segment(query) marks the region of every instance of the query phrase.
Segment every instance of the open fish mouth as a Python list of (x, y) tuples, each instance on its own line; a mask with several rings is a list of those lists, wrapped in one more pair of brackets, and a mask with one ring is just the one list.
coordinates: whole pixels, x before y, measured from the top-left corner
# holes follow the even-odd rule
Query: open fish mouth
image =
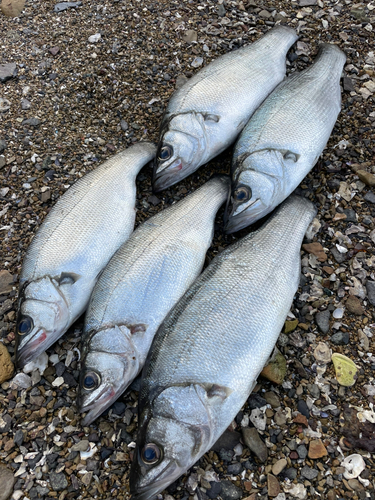
[(159, 173), (155, 171), (153, 182), (153, 192), (159, 192), (166, 188), (179, 182), (180, 178), (175, 175), (183, 169), (183, 165), (181, 159), (177, 164), (174, 162), (171, 167), (167, 167), (167, 168), (159, 172)]

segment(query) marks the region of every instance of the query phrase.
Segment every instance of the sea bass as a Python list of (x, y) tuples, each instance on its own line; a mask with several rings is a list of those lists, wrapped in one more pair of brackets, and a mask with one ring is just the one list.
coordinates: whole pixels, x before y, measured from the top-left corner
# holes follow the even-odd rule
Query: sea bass
[(69, 327), (85, 310), (99, 273), (106, 265), (114, 253), (128, 238), (133, 231), (135, 219), (136, 176), (142, 167), (153, 159), (157, 148), (153, 144), (145, 142), (137, 144), (113, 157), (77, 181), (56, 203), (37, 232), (28, 249), (23, 263), (20, 280), (19, 305), (16, 334), (17, 350), (17, 363), (20, 368), (44, 351), (66, 332)]
[(300, 271), (300, 249), (304, 234), (316, 211), (310, 202), (304, 198), (290, 197), (259, 230), (239, 240), (218, 255), (169, 313), (156, 334), (144, 369), (139, 404), (139, 433), (130, 476), (130, 488), (135, 500), (147, 500), (162, 491), (196, 462), (217, 440), (229, 425), (249, 396), (259, 374), (271, 354), (290, 308), (299, 283)]
[(253, 113), (270, 92), (283, 80), (286, 70), (286, 52), (297, 39), (296, 32), (291, 28), (278, 25), (252, 44), (226, 54), (213, 61), (195, 75), (172, 95), (163, 118), (161, 126), (157, 158), (155, 162), (153, 186), (155, 192), (160, 191), (180, 181), (227, 148), (234, 141)]
[(294, 74), (281, 83), (256, 111), (242, 132), (235, 146), (232, 164), (232, 201), (225, 230), (230, 233), (246, 227), (269, 213), (294, 190), (313, 167), (325, 147), (335, 123), (341, 107), (340, 78), (346, 58), (343, 52), (335, 45), (323, 44), (313, 65), (304, 71)]
[(151, 218), (138, 227), (127, 242), (117, 251), (100, 277), (93, 292), (86, 315), (83, 344), (83, 361), (78, 402), (81, 412), (89, 412), (83, 420), (83, 425), (88, 425), (117, 399), (142, 369), (152, 341), (158, 327), (168, 312), (201, 272), (207, 251), (212, 241), (216, 212), (228, 197), (230, 186), (230, 176), (219, 176), (213, 178), (192, 194)]

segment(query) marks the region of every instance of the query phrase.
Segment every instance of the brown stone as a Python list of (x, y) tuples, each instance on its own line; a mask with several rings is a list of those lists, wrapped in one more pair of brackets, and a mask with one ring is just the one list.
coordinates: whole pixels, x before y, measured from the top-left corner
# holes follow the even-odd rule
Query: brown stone
[(327, 500), (336, 500), (337, 498), (336, 494), (334, 490), (330, 490), (327, 494)]
[(3, 343), (0, 343), (0, 384), (8, 380), (12, 377), (14, 370), (14, 366), (11, 360), (10, 354), (9, 353), (6, 347)]
[(316, 439), (318, 440), (311, 440), (309, 444), (308, 457), (312, 459), (317, 459), (327, 455), (328, 454), (326, 449), (324, 445), (320, 439)]
[(289, 458), (292, 460), (295, 460), (299, 458), (299, 456), (297, 452), (295, 451), (291, 451), (290, 456), (289, 454)]
[(271, 474), (267, 474), (267, 484), (268, 496), (271, 497), (276, 497), (280, 492), (280, 487), (279, 482), (277, 478)]
[(13, 277), (7, 270), (1, 270), (0, 273), (0, 294), (4, 294), (8, 293), (12, 291)]
[(356, 296), (350, 295), (347, 300), (346, 302), (346, 306), (349, 312), (356, 315), (360, 315), (364, 314), (364, 310), (359, 299)]
[(301, 415), (303, 414), (298, 414), (293, 420), (293, 422), (298, 424), (302, 425), (307, 428), (308, 426), (308, 421), (306, 417), (307, 416)]
[(23, 9), (25, 4), (25, 0), (2, 0), (1, 5), (1, 10), (4, 15), (8, 17), (18, 17), (21, 13)]
[(333, 274), (334, 270), (332, 267), (327, 266), (323, 266), (323, 270), (328, 274), (330, 275)]
[(13, 472), (5, 466), (1, 464), (0, 465), (0, 478), (1, 492), (0, 497), (5, 500), (9, 498), (13, 491), (13, 486), (15, 482), (15, 480)]
[(272, 469), (272, 473), (276, 476), (281, 473), (283, 469), (284, 470), (287, 465), (287, 461), (284, 457), (273, 464)]
[(261, 375), (269, 380), (274, 383), (279, 385), (283, 382), (286, 375), (287, 367), (285, 358), (277, 348), (275, 347), (274, 351), (267, 365), (262, 369)]
[(371, 187), (375, 187), (375, 175), (371, 173), (364, 170), (357, 170), (356, 173), (361, 181), (365, 183), (367, 185)]
[(316, 256), (319, 261), (323, 262), (327, 260), (327, 255), (325, 254), (323, 246), (319, 243), (318, 242), (315, 242), (311, 243), (302, 245), (302, 248), (309, 253), (311, 253)]

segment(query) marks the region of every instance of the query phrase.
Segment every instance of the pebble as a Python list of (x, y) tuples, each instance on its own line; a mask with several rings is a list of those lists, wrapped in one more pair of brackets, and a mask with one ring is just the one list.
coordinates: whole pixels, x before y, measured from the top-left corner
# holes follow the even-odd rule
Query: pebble
[(375, 175), (369, 172), (362, 170), (357, 170), (356, 173), (361, 181), (365, 183), (367, 185), (371, 187), (375, 187)]
[(25, 4), (25, 0), (6, 0), (8, 1), (3, 0), (0, 7), (3, 14), (8, 17), (18, 17), (21, 13), (24, 8)]
[(197, 57), (191, 62), (191, 66), (194, 68), (197, 68), (201, 66), (202, 65), (204, 61), (202, 57)]
[(302, 248), (309, 253), (311, 253), (317, 257), (318, 261), (323, 262), (327, 261), (327, 256), (322, 245), (321, 244), (317, 242), (313, 242), (313, 243), (304, 244), (303, 243)]
[(366, 280), (366, 287), (368, 299), (370, 303), (371, 304), (375, 306), (375, 281)]
[(13, 276), (6, 270), (1, 270), (0, 273), (0, 295), (7, 294), (12, 291), (13, 287)]
[(355, 296), (350, 294), (346, 302), (346, 307), (349, 312), (356, 315), (360, 315), (364, 314), (364, 310), (359, 299)]
[(78, 2), (60, 2), (56, 4), (55, 3), (54, 10), (56, 12), (61, 12), (67, 9), (71, 8), (75, 8), (82, 5), (82, 2), (80, 1), (76, 1)]
[(197, 31), (195, 30), (185, 30), (187, 31), (183, 32), (182, 37), (181, 37), (184, 42), (188, 43), (197, 42), (198, 36)]
[(4, 112), (10, 109), (10, 105), (11, 105), (10, 101), (4, 98), (0, 97), (0, 113), (3, 112)]
[(276, 476), (280, 474), (285, 468), (287, 465), (287, 460), (284, 458), (279, 460), (273, 464), (272, 469), (272, 473)]
[(9, 498), (13, 491), (13, 487), (15, 482), (14, 474), (13, 473), (9, 468), (4, 465), (0, 464), (0, 486), (1, 484), (0, 493), (0, 500), (6, 500)]
[(370, 191), (364, 195), (364, 200), (369, 202), (373, 204), (375, 204), (375, 194), (371, 191)]
[(338, 345), (346, 345), (348, 344), (350, 339), (349, 334), (348, 332), (342, 332), (340, 331), (332, 335), (330, 339), (333, 344)]
[(329, 330), (329, 324), (331, 315), (328, 309), (323, 311), (320, 311), (316, 313), (315, 318), (315, 320), (319, 329), (322, 333), (327, 334)]
[(22, 98), (21, 101), (21, 108), (22, 110), (26, 110), (30, 109), (31, 105), (31, 102), (28, 100), (24, 98)]
[(275, 347), (274, 351), (267, 365), (262, 369), (261, 375), (269, 380), (274, 383), (280, 385), (284, 380), (286, 375), (287, 367), (286, 360), (279, 350)]
[(303, 399), (299, 399), (297, 404), (297, 408), (300, 413), (307, 418), (309, 418), (310, 417), (310, 413), (306, 403)]
[(305, 466), (304, 466), (301, 471), (301, 476), (305, 477), (306, 479), (311, 480), (315, 479), (318, 475), (318, 470), (310, 468), (311, 467)]
[(351, 359), (344, 355), (335, 352), (332, 356), (332, 362), (333, 362), (336, 374), (336, 378), (340, 385), (346, 387), (350, 387), (354, 385), (356, 381), (356, 377), (358, 370), (355, 364)]
[(57, 492), (59, 491), (63, 491), (68, 486), (68, 482), (66, 478), (64, 473), (49, 472), (49, 478), (52, 489)]
[(327, 364), (331, 361), (332, 353), (328, 345), (322, 342), (319, 342), (313, 353), (315, 358), (316, 362), (323, 365)]
[(299, 483), (297, 484), (284, 485), (284, 490), (290, 495), (300, 500), (304, 500), (307, 496), (307, 491), (304, 485), (303, 485)]
[(242, 429), (242, 434), (245, 445), (256, 455), (261, 462), (265, 462), (268, 457), (268, 451), (266, 445), (260, 437), (258, 432), (256, 428), (252, 427), (252, 428), (247, 427)]
[(284, 330), (285, 334), (291, 333), (292, 332), (297, 328), (298, 324), (298, 319), (297, 319), (290, 321), (286, 321), (285, 324)]
[(8, 350), (4, 344), (0, 342), (0, 384), (8, 380), (12, 377), (14, 370), (14, 366), (11, 360), (10, 354), (9, 354)]
[(29, 376), (24, 373), (19, 373), (15, 375), (15, 376), (11, 381), (11, 386), (15, 387), (16, 388), (27, 389), (31, 387), (32, 383), (30, 376)]
[(280, 400), (276, 394), (272, 391), (269, 391), (264, 394), (264, 398), (268, 404), (270, 404), (273, 408), (277, 408), (280, 407)]
[(271, 474), (267, 474), (267, 492), (269, 497), (277, 497), (277, 496), (280, 492), (280, 486), (279, 482), (276, 477)]
[(4, 64), (0, 64), (0, 82), (4, 83), (17, 75), (17, 67), (16, 63), (6, 63)]
[(91, 43), (97, 43), (101, 38), (101, 34), (99, 33), (95, 33), (97, 34), (91, 35), (88, 39), (88, 41)]
[(327, 455), (328, 455), (327, 449), (326, 448), (323, 443), (320, 439), (316, 439), (309, 442), (308, 457), (311, 459), (316, 459), (321, 458)]
[(221, 481), (221, 490), (220, 495), (222, 499), (223, 500), (236, 500), (241, 498), (242, 496), (242, 490), (229, 481)]
[(0, 139), (0, 153), (2, 152), (6, 149), (7, 145), (6, 141), (2, 139)]
[(304, 460), (307, 456), (308, 452), (306, 446), (304, 445), (298, 445), (296, 450), (298, 454), (299, 458)]

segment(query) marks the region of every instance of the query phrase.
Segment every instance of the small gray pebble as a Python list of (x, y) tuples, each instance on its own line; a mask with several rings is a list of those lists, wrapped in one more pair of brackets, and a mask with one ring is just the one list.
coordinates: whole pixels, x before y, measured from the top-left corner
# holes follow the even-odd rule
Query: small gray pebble
[(307, 449), (305, 445), (299, 445), (296, 450), (298, 454), (299, 458), (304, 459), (307, 457), (307, 453), (308, 453)]
[(369, 302), (373, 305), (375, 306), (375, 281), (366, 280), (366, 288)]
[(307, 466), (304, 466), (301, 471), (301, 475), (306, 478), (306, 479), (311, 480), (317, 477), (318, 473), (318, 471)]
[(221, 491), (220, 495), (223, 500), (236, 500), (241, 498), (242, 496), (242, 491), (241, 489), (237, 487), (229, 481), (222, 481), (221, 484)]
[(326, 311), (318, 311), (315, 316), (315, 321), (319, 329), (322, 333), (327, 334), (329, 330), (329, 323), (331, 315), (329, 311), (325, 310)]
[(342, 332), (340, 331), (332, 335), (330, 339), (332, 343), (333, 343), (336, 345), (345, 345), (349, 343), (349, 333), (347, 332)]
[(365, 201), (367, 201), (371, 203), (375, 204), (375, 195), (372, 191), (368, 191), (370, 192), (367, 192), (364, 196)]

